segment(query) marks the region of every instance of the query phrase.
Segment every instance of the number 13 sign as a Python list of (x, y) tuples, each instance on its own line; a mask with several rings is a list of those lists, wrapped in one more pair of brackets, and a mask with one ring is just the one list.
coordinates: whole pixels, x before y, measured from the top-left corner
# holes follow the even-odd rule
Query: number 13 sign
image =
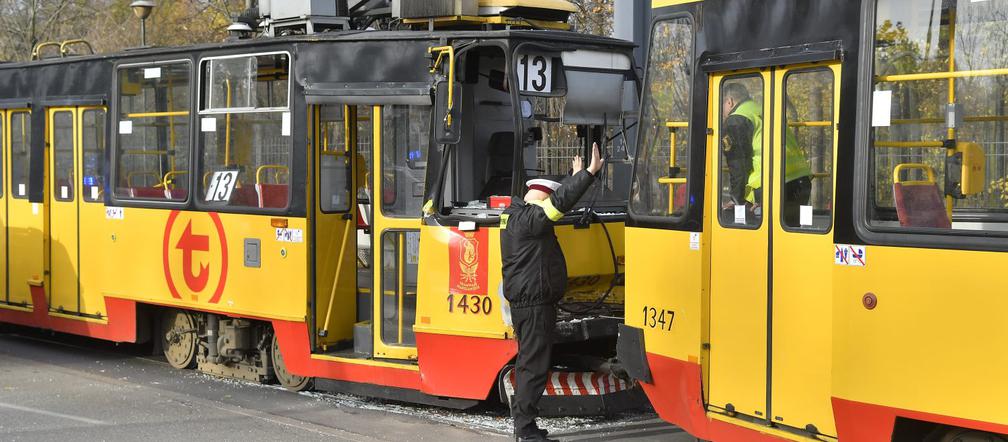
[(519, 90), (523, 92), (544, 93), (549, 93), (552, 91), (553, 59), (551, 56), (542, 54), (526, 53), (518, 55), (516, 71), (518, 78)]

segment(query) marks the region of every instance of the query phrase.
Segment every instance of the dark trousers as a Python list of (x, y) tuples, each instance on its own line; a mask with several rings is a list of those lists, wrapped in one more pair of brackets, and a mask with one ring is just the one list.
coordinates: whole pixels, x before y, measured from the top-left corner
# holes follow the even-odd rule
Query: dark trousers
[(551, 355), (553, 336), (555, 330), (557, 313), (555, 304), (511, 309), (512, 320), (518, 343), (518, 352), (515, 365), (516, 377), (515, 393), (511, 405), (511, 411), (514, 421), (515, 435), (521, 437), (535, 434), (537, 428), (535, 420), (539, 413), (537, 405), (544, 391), (548, 376), (548, 371), (551, 366)]

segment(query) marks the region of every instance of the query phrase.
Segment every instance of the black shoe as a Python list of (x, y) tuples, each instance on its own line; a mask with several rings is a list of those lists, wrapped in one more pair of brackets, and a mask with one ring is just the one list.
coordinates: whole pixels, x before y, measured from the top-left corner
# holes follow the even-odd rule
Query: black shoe
[(540, 430), (540, 433), (535, 434), (516, 437), (517, 442), (560, 442), (555, 439), (551, 439), (547, 438), (545, 434), (542, 433), (543, 430)]

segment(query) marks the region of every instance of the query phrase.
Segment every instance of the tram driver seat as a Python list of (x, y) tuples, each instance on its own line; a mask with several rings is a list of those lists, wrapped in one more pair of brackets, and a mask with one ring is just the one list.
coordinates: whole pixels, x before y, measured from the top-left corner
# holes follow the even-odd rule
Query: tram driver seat
[[(893, 185), (894, 197), (897, 215), (900, 225), (904, 227), (916, 227), (951, 228), (951, 223), (942, 197), (936, 183), (933, 169), (929, 165), (918, 163), (904, 163), (896, 166), (893, 173)], [(901, 172), (914, 169), (924, 171), (926, 179), (917, 181), (901, 180), (900, 176)]]
[(514, 133), (509, 131), (494, 132), (489, 138), (489, 156), (488, 179), (480, 193), (479, 199), (485, 200), (494, 195), (511, 195), (511, 190), (514, 154)]

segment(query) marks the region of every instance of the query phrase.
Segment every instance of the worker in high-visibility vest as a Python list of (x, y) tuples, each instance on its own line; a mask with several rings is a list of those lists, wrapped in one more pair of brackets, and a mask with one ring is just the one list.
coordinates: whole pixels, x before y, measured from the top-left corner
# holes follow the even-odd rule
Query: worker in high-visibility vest
[[(730, 195), (735, 205), (747, 205), (747, 219), (761, 214), (763, 201), (762, 182), (762, 168), (763, 125), (762, 106), (753, 100), (745, 86), (738, 82), (730, 82), (724, 86), (722, 93), (723, 113), (726, 117), (723, 126), (722, 150), (728, 165)], [(783, 199), (781, 206), (785, 224), (794, 227), (799, 226), (800, 206), (809, 204), (811, 193), (811, 171), (804, 153), (799, 147), (794, 133), (788, 128), (785, 132), (785, 163), (784, 168), (785, 184), (781, 194)]]

